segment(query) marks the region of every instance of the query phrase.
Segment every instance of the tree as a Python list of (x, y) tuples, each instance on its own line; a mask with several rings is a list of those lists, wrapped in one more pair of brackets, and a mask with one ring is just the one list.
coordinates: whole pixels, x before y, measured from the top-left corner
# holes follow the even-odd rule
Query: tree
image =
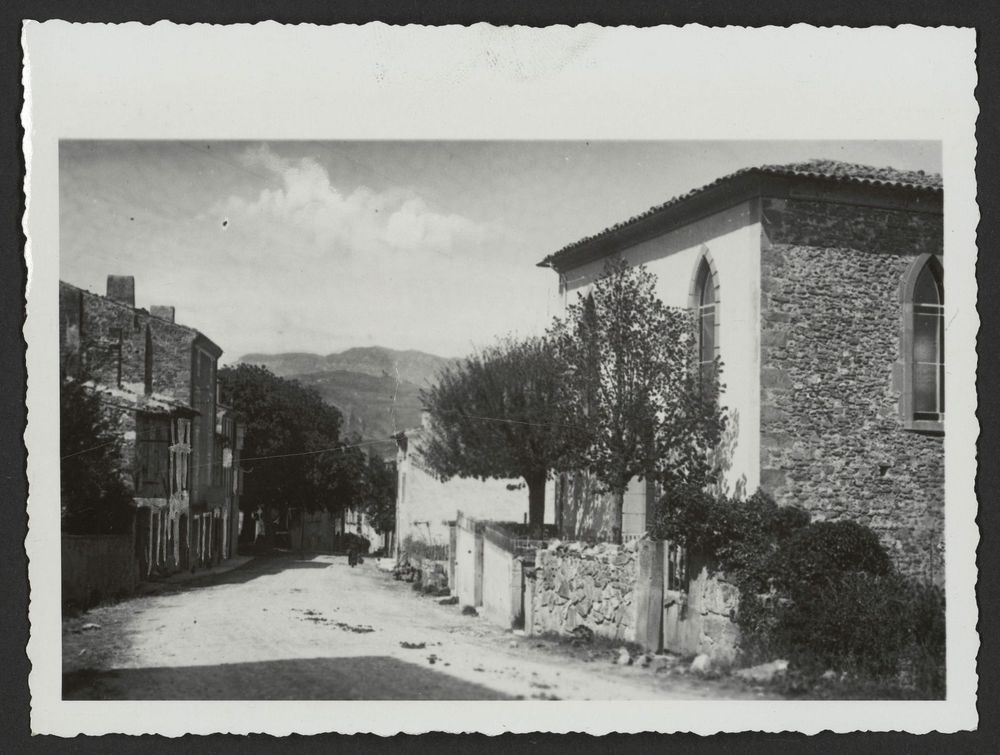
[(222, 389), (222, 399), (242, 416), (245, 424), (245, 438), (241, 464), (246, 474), (245, 490), (241, 500), (244, 510), (252, 511), (263, 505), (285, 511), (291, 506), (313, 511), (318, 509), (339, 510), (360, 502), (364, 467), (363, 454), (341, 439), (342, 416), (336, 408), (324, 403), (318, 393), (294, 381), (278, 377), (262, 366), (241, 364), (219, 370), (218, 379)]
[(578, 468), (589, 470), (614, 499), (613, 536), (620, 541), (624, 493), (632, 478), (655, 480), (665, 487), (678, 484), (705, 485), (711, 470), (710, 454), (720, 440), (726, 419), (719, 405), (718, 363), (707, 372), (699, 369), (695, 320), (687, 310), (665, 306), (655, 294), (655, 277), (642, 266), (631, 267), (623, 261), (609, 262), (589, 295), (569, 306), (565, 317), (555, 320), (548, 334), (567, 381), (565, 422), (587, 428), (587, 440), (575, 461)]
[(422, 449), (425, 460), (432, 469), (444, 479), (454, 476), (480, 478), (523, 478), (528, 488), (530, 525), (540, 528), (544, 521), (545, 483), (550, 473), (578, 442), (578, 433), (566, 425), (561, 410), (562, 377), (548, 342), (540, 337), (523, 341), (506, 340), (472, 355), (455, 366), (446, 369), (435, 386), (420, 395), (431, 420), (431, 432)]
[(100, 398), (77, 379), (62, 378), (60, 390), (60, 447), (61, 519), (64, 532), (76, 534), (123, 534), (130, 531), (133, 518), (132, 494), (122, 473), (121, 437), (105, 415)]
[(395, 530), (395, 513), (397, 478), (395, 462), (391, 461), (387, 462), (373, 453), (368, 459), (367, 474), (367, 492), (364, 510), (367, 517), (373, 528), (380, 534), (385, 534)]

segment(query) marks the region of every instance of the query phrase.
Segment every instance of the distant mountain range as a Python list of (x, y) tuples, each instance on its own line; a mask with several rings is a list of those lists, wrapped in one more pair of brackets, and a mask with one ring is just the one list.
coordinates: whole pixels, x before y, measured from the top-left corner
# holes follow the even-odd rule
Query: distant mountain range
[(457, 361), (414, 350), (399, 351), (376, 346), (354, 348), (324, 356), (312, 353), (248, 354), (241, 357), (239, 363), (263, 365), (278, 376), (291, 378), (316, 390), (326, 402), (337, 407), (344, 414), (346, 430), (367, 440), (387, 438), (386, 444), (377, 446), (378, 451), (389, 459), (395, 454), (395, 445), (387, 439), (400, 430), (419, 426), (421, 419), (420, 389), (433, 385), (440, 371)]

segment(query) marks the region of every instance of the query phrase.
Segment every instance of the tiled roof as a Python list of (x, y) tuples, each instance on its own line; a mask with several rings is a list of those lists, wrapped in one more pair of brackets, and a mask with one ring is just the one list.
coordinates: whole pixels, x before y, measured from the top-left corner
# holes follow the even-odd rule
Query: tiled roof
[(781, 165), (766, 165), (759, 168), (761, 172), (772, 175), (805, 176), (838, 180), (853, 183), (893, 186), (903, 188), (920, 188), (941, 190), (942, 180), (940, 174), (901, 170), (889, 167), (881, 168), (832, 160), (815, 159), (804, 162)]
[(196, 415), (200, 413), (186, 402), (161, 394), (147, 394), (130, 385), (122, 386), (113, 386), (95, 383), (94, 381), (86, 381), (82, 386), (96, 394), (105, 402), (131, 410), (155, 414), (169, 414), (177, 412)]
[(778, 165), (767, 165), (744, 168), (650, 208), (644, 212), (570, 244), (549, 255), (541, 264), (546, 265), (562, 255), (591, 241), (611, 234), (669, 207), (680, 204), (715, 187), (745, 176), (802, 177), (847, 184), (890, 187), (911, 190), (940, 192), (943, 186), (941, 174), (901, 170), (889, 167), (884, 168), (824, 159), (816, 159), (803, 162)]

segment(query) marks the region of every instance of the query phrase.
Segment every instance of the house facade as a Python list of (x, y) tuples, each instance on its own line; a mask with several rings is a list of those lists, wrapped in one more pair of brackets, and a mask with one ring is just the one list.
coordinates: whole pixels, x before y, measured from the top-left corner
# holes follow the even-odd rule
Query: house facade
[[(725, 493), (742, 498), (761, 488), (781, 503), (802, 506), (816, 519), (850, 519), (873, 528), (902, 570), (942, 583), (944, 508), (944, 342), (943, 191), (940, 176), (824, 161), (744, 169), (651, 209), (645, 213), (555, 252), (540, 264), (557, 271), (564, 304), (589, 290), (612, 257), (643, 265), (657, 278), (657, 294), (666, 305), (691, 308), (699, 320), (699, 349), (703, 362), (720, 356), (729, 429), (719, 448), (723, 477), (719, 484)], [(590, 535), (604, 527), (607, 502), (586, 493), (586, 480), (567, 480), (560, 487), (564, 536)], [(624, 534), (643, 533), (655, 497), (636, 481), (625, 498)]]
[(131, 276), (108, 276), (106, 296), (98, 295), (61, 281), (59, 295), (61, 368), (66, 377), (79, 379), (101, 398), (105, 411), (122, 437), (122, 470), (135, 504), (135, 548), (140, 577), (209, 565), (235, 554), (240, 488), (239, 457), (243, 432), (235, 412), (219, 404), (216, 375), (221, 349), (197, 330), (174, 322), (174, 307), (154, 306), (147, 310), (135, 307), (135, 282)]
[(373, 552), (384, 549), (386, 544), (386, 536), (377, 532), (371, 524), (364, 512), (349, 507), (338, 511), (320, 510), (312, 512), (296, 509), (290, 518), (289, 529), (290, 547), (295, 550), (327, 552), (334, 552), (346, 549), (345, 535), (351, 534), (363, 537), (370, 543), (369, 550)]
[[(449, 545), (450, 525), (457, 520), (459, 512), (479, 520), (522, 523), (528, 520), (528, 491), (524, 480), (453, 478), (443, 482), (425, 463), (420, 445), (428, 432), (425, 427), (401, 432), (394, 436), (397, 444), (397, 490), (395, 542), (392, 547), (396, 558), (414, 547), (435, 547), (445, 552)], [(545, 523), (554, 523), (554, 483), (549, 482), (546, 487)]]

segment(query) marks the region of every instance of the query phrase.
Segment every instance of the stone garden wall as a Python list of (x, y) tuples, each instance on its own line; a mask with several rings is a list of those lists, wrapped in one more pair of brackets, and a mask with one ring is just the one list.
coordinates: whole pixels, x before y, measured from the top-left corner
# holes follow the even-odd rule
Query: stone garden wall
[(638, 562), (635, 542), (623, 545), (599, 544), (591, 546), (577, 542), (566, 544), (553, 541), (547, 549), (537, 550), (533, 589), (528, 591), (531, 596), (531, 608), (525, 613), (530, 616), (531, 626), (525, 628), (536, 634), (547, 632), (567, 633), (581, 625), (588, 627), (595, 635), (617, 640), (636, 641), (636, 608), (635, 595), (638, 573)]
[(716, 663), (728, 664), (734, 660), (739, 646), (739, 629), (732, 620), (739, 605), (739, 591), (737, 587), (727, 582), (720, 575), (712, 573), (706, 566), (700, 566), (690, 579), (687, 593), (666, 592), (663, 631), (664, 649), (684, 655), (707, 655)]

